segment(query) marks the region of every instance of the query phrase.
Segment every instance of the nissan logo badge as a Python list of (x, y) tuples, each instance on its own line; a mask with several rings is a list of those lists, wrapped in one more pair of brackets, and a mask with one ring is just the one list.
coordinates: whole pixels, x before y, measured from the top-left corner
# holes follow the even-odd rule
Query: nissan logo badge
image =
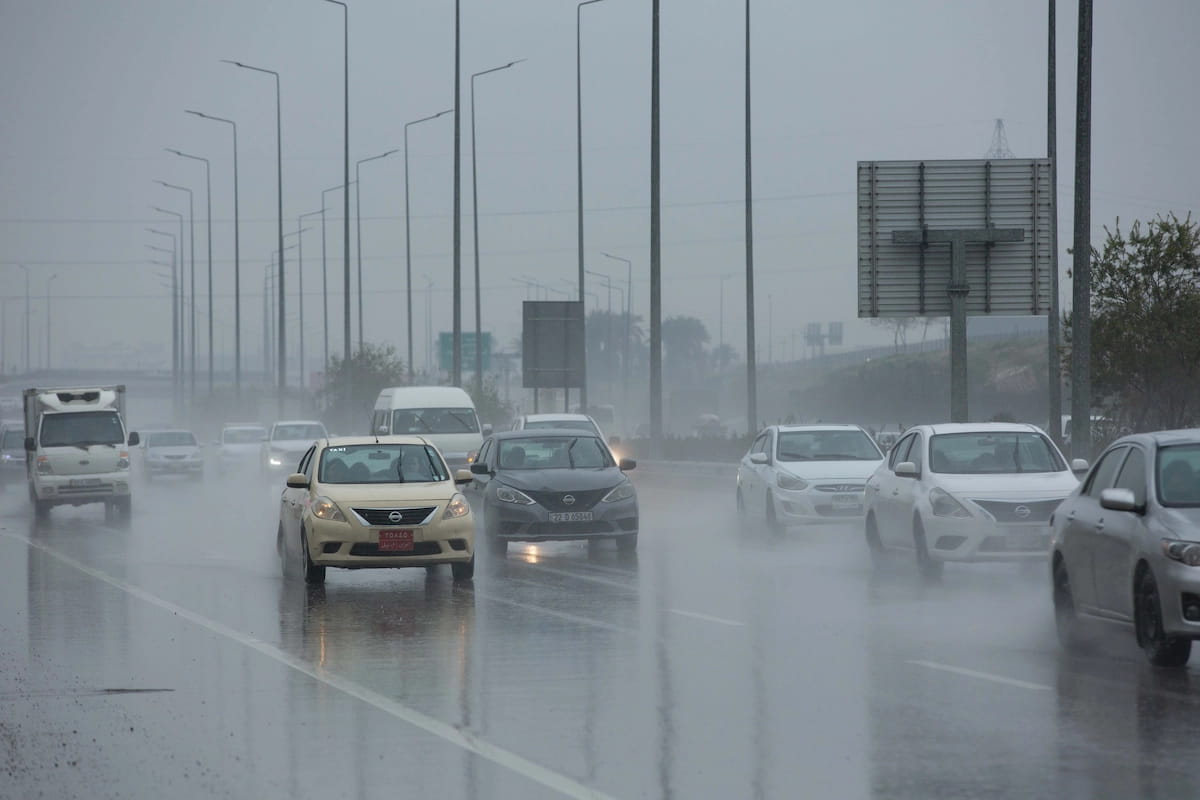
[(399, 510), (395, 510), (390, 512), (388, 516), (388, 520), (393, 523), (397, 523), (401, 522), (403, 518), (403, 514)]
[(574, 505), (576, 498), (572, 495), (568, 494), (568, 495), (563, 496), (562, 501), (564, 505), (569, 506)]
[(1031, 511), (1028, 506), (1022, 505), (1018, 505), (1014, 510), (1014, 514), (1018, 517), (1023, 519), (1029, 517), (1031, 513)]

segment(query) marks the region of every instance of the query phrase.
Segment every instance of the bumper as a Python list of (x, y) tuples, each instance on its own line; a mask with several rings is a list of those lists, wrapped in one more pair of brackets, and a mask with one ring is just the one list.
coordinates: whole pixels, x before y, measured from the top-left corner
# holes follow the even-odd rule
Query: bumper
[(804, 490), (789, 490), (775, 489), (772, 493), (777, 519), (788, 525), (820, 525), (861, 524), (865, 514), (864, 499), (863, 492), (837, 494), (810, 489)]
[(380, 527), (365, 527), (347, 522), (321, 520), (306, 515), (305, 522), (310, 557), (315, 565), (350, 569), (419, 566), (464, 562), (470, 562), (474, 553), (474, 519), (472, 513), (454, 520), (439, 520), (434, 523), (421, 526), (413, 526), (413, 551), (408, 553), (391, 553), (378, 551)]
[(526, 506), (504, 503), (494, 503), (487, 508), (490, 518), (488, 522), (489, 534), (508, 541), (563, 541), (597, 539), (634, 535), (638, 534), (639, 518), (637, 502), (633, 498), (612, 503), (599, 502), (591, 509), (592, 519), (587, 521), (569, 522), (550, 522), (550, 511), (538, 505)]
[(204, 461), (199, 460), (195, 461), (183, 461), (145, 462), (143, 467), (147, 474), (202, 474), (204, 470)]
[(99, 502), (115, 497), (128, 497), (130, 493), (130, 475), (127, 470), (116, 473), (105, 473), (83, 476), (39, 476), (31, 482), (31, 487), (37, 499), (58, 504), (72, 504), (76, 505)]
[(1011, 562), (1047, 560), (1050, 552), (1050, 528), (1048, 522), (1017, 524), (1003, 524), (979, 518), (963, 519), (940, 517), (927, 517), (922, 520), (930, 556), (936, 560), (966, 562)]
[(1188, 621), (1183, 614), (1185, 604), (1195, 606), (1200, 604), (1200, 568), (1193, 567), (1171, 560), (1163, 558), (1152, 567), (1159, 586), (1163, 630), (1170, 635), (1200, 639), (1200, 621)]

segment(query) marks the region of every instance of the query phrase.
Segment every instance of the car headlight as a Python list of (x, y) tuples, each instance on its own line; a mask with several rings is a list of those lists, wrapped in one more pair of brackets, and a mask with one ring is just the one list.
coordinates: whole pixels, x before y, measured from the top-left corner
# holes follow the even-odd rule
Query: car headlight
[(965, 518), (971, 517), (971, 513), (953, 496), (939, 487), (934, 487), (929, 494), (929, 498), (933, 514), (940, 517)]
[(129, 452), (123, 451), (119, 455), (119, 459), (117, 463), (117, 468), (120, 470), (126, 470), (130, 468)]
[(1200, 543), (1162, 538), (1161, 543), (1164, 555), (1171, 559), (1193, 567), (1200, 566)]
[(442, 519), (453, 519), (465, 516), (470, 512), (470, 507), (465, 498), (462, 494), (456, 493), (449, 502), (442, 516)]
[(39, 456), (37, 459), (37, 464), (36, 466), (38, 474), (43, 475), (54, 474), (51, 465), (47, 456)]
[(516, 489), (505, 486), (499, 486), (496, 492), (496, 498), (501, 502), (523, 505), (532, 505), (536, 502), (524, 493)]
[(809, 484), (804, 480), (789, 474), (781, 472), (777, 474), (776, 483), (779, 488), (787, 490), (803, 490), (808, 488)]
[(602, 498), (602, 502), (614, 502), (628, 499), (634, 496), (635, 493), (632, 484), (627, 480), (612, 489)]
[(282, 465), (282, 455), (272, 453), (269, 457), (268, 461), (271, 466), (277, 467)]
[(319, 496), (311, 503), (310, 508), (313, 515), (322, 520), (337, 521), (345, 521), (345, 517), (333, 501), (324, 496)]

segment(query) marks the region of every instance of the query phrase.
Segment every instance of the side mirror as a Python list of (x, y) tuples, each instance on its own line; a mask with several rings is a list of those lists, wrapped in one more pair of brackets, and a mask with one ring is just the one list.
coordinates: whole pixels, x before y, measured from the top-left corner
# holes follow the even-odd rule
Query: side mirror
[(1102, 490), (1100, 498), (1101, 507), (1109, 510), (1141, 513), (1143, 509), (1136, 501), (1133, 491), (1123, 488), (1111, 488)]
[(136, 432), (130, 432), (128, 439), (128, 446), (137, 446), (140, 442), (140, 435)]
[(473, 476), (473, 470), (459, 469), (455, 471), (454, 480), (457, 485), (463, 485), (472, 483), (474, 479)]
[(637, 463), (635, 459), (624, 458), (619, 461), (619, 469), (623, 471), (630, 471), (636, 469)]
[(494, 431), (494, 428), (492, 424), (488, 423), (489, 424), (483, 424), (481, 429), (482, 435), (486, 437), (492, 435)]
[(760, 452), (756, 452), (749, 455), (751, 463), (761, 465), (769, 463), (766, 453)]
[(1081, 474), (1087, 472), (1090, 466), (1087, 459), (1079, 458), (1071, 460), (1071, 470), (1077, 474)]
[(35, 451), (36, 447), (34, 437), (30, 436), (26, 436), (24, 440), (24, 448), (27, 452), (31, 452)]
[(486, 464), (475, 462), (470, 465), (470, 473), (477, 475), (486, 475), (490, 474), (490, 470)]
[(286, 481), (286, 485), (288, 488), (299, 489), (305, 489), (309, 488), (310, 482), (307, 476), (302, 473), (296, 473), (289, 475)]
[(920, 478), (920, 470), (914, 462), (908, 461), (897, 464), (894, 471), (898, 477)]

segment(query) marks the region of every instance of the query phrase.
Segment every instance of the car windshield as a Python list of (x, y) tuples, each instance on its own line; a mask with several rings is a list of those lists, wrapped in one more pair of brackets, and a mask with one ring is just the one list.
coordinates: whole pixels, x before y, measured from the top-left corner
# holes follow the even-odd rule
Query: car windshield
[(223, 430), (223, 442), (226, 444), (248, 444), (261, 442), (266, 436), (266, 430), (263, 428), (237, 428)]
[(313, 440), (327, 436), (325, 429), (319, 424), (297, 423), (299, 424), (282, 424), (275, 426), (272, 439), (277, 440), (287, 441), (308, 440)]
[(557, 436), (553, 437), (524, 438), (499, 441), (498, 469), (515, 470), (606, 468), (614, 464), (602, 442), (595, 436)]
[(416, 444), (365, 444), (328, 447), (322, 451), (318, 479), (323, 484), (381, 484), (434, 482), (449, 480), (449, 475), (443, 460), (433, 447)]
[(124, 430), (118, 413), (114, 411), (81, 411), (69, 413), (49, 414), (44, 415), (41, 430), (41, 447), (67, 446), (82, 446), (102, 444), (117, 445), (124, 443)]
[(183, 431), (174, 431), (170, 432), (159, 432), (147, 434), (147, 447), (165, 447), (196, 446), (197, 442), (194, 436), (191, 432)]
[(877, 461), (882, 459), (882, 455), (874, 443), (864, 432), (855, 430), (811, 430), (809, 431), (781, 431), (778, 436), (777, 457), (778, 461), (851, 461), (860, 460)]
[(392, 417), (391, 434), (420, 434), (477, 433), (481, 430), (474, 410), (469, 408), (436, 408), (398, 409), (393, 411)]
[(543, 420), (541, 421), (527, 421), (525, 425), (525, 429), (540, 429), (579, 430), (586, 431), (590, 433), (598, 433), (596, 428), (589, 420), (577, 420), (547, 421)]
[(17, 429), (5, 430), (2, 440), (0, 443), (0, 449), (7, 450), (18, 450), (23, 449), (24, 444), (24, 431)]
[(1044, 435), (1034, 432), (1013, 432), (999, 433), (975, 432), (934, 435), (930, 442), (930, 470), (936, 473), (957, 474), (1005, 474), (1059, 472), (1067, 468), (1060, 455)]
[(1161, 447), (1157, 453), (1156, 478), (1159, 502), (1164, 506), (1177, 507), (1200, 507), (1200, 443)]

